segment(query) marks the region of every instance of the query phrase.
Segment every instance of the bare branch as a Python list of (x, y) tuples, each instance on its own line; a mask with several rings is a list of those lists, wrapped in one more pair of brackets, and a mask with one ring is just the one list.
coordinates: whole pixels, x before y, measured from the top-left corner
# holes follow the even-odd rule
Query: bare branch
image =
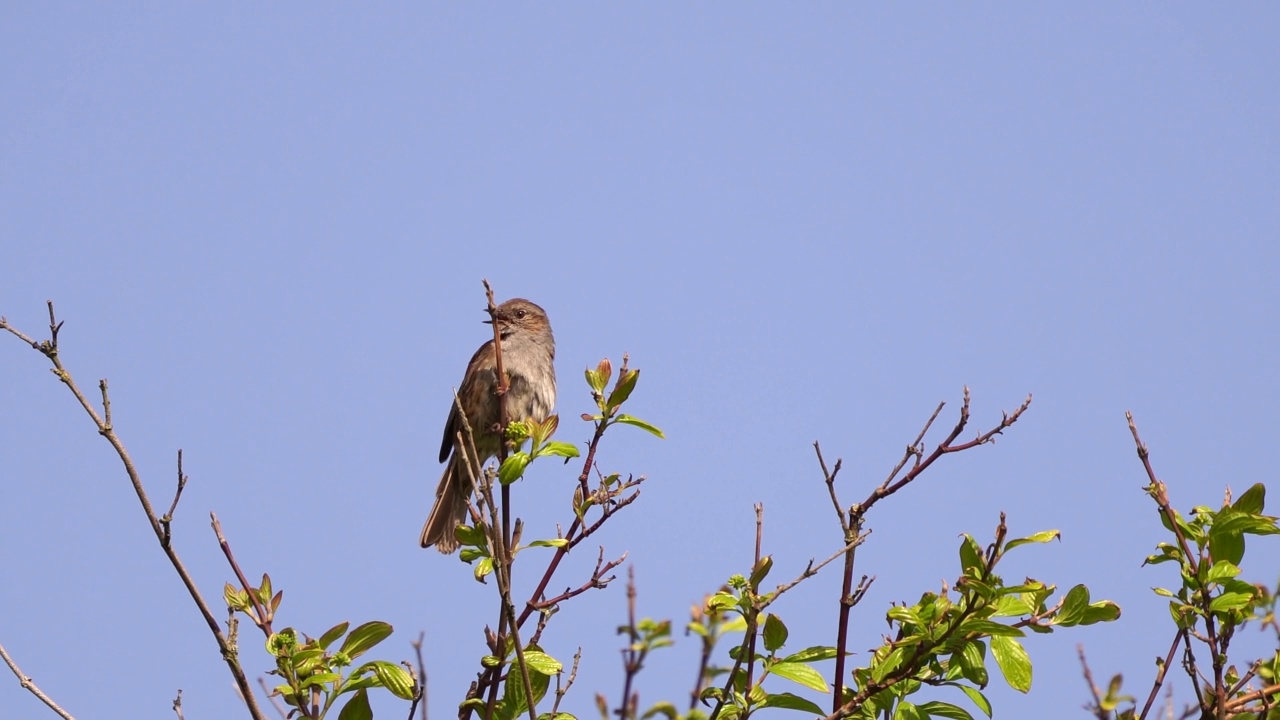
[(0, 644), (0, 657), (19, 680), (20, 686), (30, 692), (48, 707), (65, 720), (74, 720), (73, 716), (62, 708), (38, 687), (31, 677), (25, 675), (3, 646)]
[(53, 373), (70, 391), (93, 422), (99, 434), (107, 440), (119, 457), (145, 515), (161, 547), (215, 638), (224, 659), (251, 716), (255, 720), (265, 720), (239, 661), (236, 648), (230, 643), (179, 556), (166, 537), (165, 527), (156, 513), (144, 488), (134, 462), (110, 423), (110, 401), (106, 379), (98, 383), (102, 396), (103, 412), (101, 416), (63, 365), (59, 355), (58, 334), (63, 324), (56, 319), (52, 300), (47, 303), (49, 314), (50, 340), (37, 342), (12, 327), (0, 317), (0, 326), (44, 355), (51, 363)]

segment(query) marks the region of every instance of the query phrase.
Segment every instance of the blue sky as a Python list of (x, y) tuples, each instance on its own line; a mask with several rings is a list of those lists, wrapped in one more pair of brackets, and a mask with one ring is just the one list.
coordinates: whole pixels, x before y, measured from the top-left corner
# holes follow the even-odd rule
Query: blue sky
[[(1280, 68), (1276, 6), (1138, 2), (966, 5), (769, 4), (256, 6), (7, 4), (0, 17), (0, 313), (31, 333), (43, 333), (47, 298), (60, 310), (64, 361), (84, 386), (110, 378), (115, 421), (157, 503), (171, 495), (176, 450), (183, 447), (191, 480), (178, 511), (174, 542), (211, 601), (230, 577), (206, 522), (215, 510), (250, 576), (267, 571), (286, 594), (278, 623), (317, 634), (340, 620), (386, 619), (397, 627), (380, 656), (407, 659), (419, 631), (426, 631), (432, 713), (447, 716), (474, 674), (496, 600), (459, 562), (416, 547), (440, 468), (435, 457), (450, 398), (470, 354), (485, 337), (481, 280), (546, 307), (557, 337), (562, 440), (586, 441), (584, 367), (626, 351), (643, 374), (631, 411), (666, 430), (665, 442), (625, 427), (606, 439), (601, 469), (648, 475), (642, 498), (599, 536), (611, 556), (628, 551), (639, 582), (639, 613), (684, 623), (689, 605), (750, 563), (754, 502), (765, 503), (765, 542), (784, 578), (840, 543), (810, 444), (845, 459), (842, 494), (851, 503), (881, 480), (940, 399), (948, 426), (966, 383), (981, 428), (1034, 392), (1033, 408), (997, 445), (945, 459), (916, 485), (875, 509), (858, 570), (879, 578), (856, 614), (850, 647), (861, 653), (879, 643), (885, 608), (956, 577), (958, 534), (988, 538), (1002, 509), (1015, 535), (1060, 528), (1062, 543), (1019, 550), (1004, 571), (1068, 587), (1081, 582), (1125, 608), (1120, 623), (1029, 639), (1036, 675), (1029, 697), (992, 685), (997, 717), (1078, 716), (1087, 697), (1074, 650), (1083, 641), (1099, 677), (1123, 670), (1129, 691), (1143, 697), (1170, 638), (1166, 607), (1149, 588), (1176, 582), (1169, 569), (1139, 567), (1162, 535), (1123, 416), (1132, 409), (1177, 507), (1219, 503), (1224, 488), (1272, 481), (1277, 378)], [(116, 459), (39, 357), (11, 339), (0, 344), (0, 449), (6, 493), (1, 509), (0, 641), (47, 692), (80, 716), (164, 716), (178, 687), (190, 717), (233, 717), (240, 711), (213, 641), (157, 548)], [(569, 604), (548, 631), (548, 650), (566, 659), (582, 644), (585, 666), (565, 707), (588, 717), (597, 691), (617, 702), (625, 595), (620, 584)], [(831, 642), (840, 578), (828, 571), (778, 607), (797, 646)], [(531, 536), (552, 535), (576, 472), (546, 462), (514, 491)], [(640, 676), (641, 704), (686, 698), (696, 664), (696, 644), (682, 637)], [(1274, 582), (1276, 543), (1254, 542), (1244, 568), (1250, 579)], [(25, 718), (46, 713), (14, 680), (0, 680), (0, 705)], [(586, 547), (554, 584), (579, 585), (595, 558)], [(247, 631), (244, 658), (256, 677), (270, 666)]]

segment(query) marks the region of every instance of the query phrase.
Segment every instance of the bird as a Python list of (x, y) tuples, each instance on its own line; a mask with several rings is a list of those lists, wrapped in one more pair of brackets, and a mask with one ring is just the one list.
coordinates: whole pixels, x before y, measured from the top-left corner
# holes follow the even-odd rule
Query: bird
[[(554, 368), (555, 344), (547, 313), (540, 306), (524, 298), (514, 298), (499, 304), (488, 323), (496, 323), (500, 335), (504, 370), (510, 381), (506, 395), (508, 420), (543, 420), (551, 414), (556, 398), (556, 381)], [(451, 407), (445, 426), (438, 460), (447, 464), (436, 490), (434, 504), (422, 529), (420, 543), (423, 548), (434, 546), (443, 554), (452, 553), (459, 545), (454, 528), (466, 521), (468, 504), (473, 488), (463, 455), (455, 445), (463, 424), (456, 401)], [(498, 384), (494, 340), (490, 339), (478, 348), (469, 362), (457, 395), (473, 434), (478, 466), (498, 455), (501, 445), (499, 400), (495, 390)]]

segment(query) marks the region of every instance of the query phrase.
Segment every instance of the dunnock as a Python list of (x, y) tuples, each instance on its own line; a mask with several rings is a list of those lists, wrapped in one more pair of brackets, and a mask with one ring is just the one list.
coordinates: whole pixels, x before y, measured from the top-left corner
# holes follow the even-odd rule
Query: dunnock
[[(495, 318), (485, 322), (496, 322), (500, 331), (504, 370), (508, 376), (507, 408), (509, 420), (546, 419), (555, 403), (556, 385), (553, 363), (555, 353), (554, 340), (548, 318), (542, 308), (526, 299), (507, 300), (497, 308)], [(458, 433), (463, 430), (457, 404), (452, 402), (438, 459), (448, 463), (436, 491), (436, 500), (422, 531), (420, 542), (423, 548), (434, 545), (442, 553), (452, 553), (459, 545), (454, 533), (457, 525), (465, 522), (472, 485), (461, 454), (455, 447)], [(458, 397), (473, 433), (479, 465), (498, 455), (501, 444), (498, 397), (494, 393), (498, 383), (493, 339), (482, 345), (472, 357), (458, 391)]]

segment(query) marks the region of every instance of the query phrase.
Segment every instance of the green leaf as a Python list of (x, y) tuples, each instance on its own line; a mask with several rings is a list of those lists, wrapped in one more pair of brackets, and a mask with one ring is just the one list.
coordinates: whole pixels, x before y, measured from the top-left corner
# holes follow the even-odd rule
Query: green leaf
[(1242, 609), (1249, 606), (1254, 601), (1254, 597), (1251, 593), (1233, 592), (1228, 592), (1212, 599), (1209, 608), (1211, 612), (1220, 612), (1228, 610), (1233, 610)]
[(249, 597), (247, 593), (239, 590), (229, 583), (226, 583), (224, 587), (224, 599), (225, 603), (229, 609), (239, 611), (246, 611), (250, 606)]
[(976, 573), (980, 570), (984, 562), (982, 550), (978, 543), (970, 535), (966, 534), (962, 536), (962, 543), (959, 550), (962, 570), (963, 574)]
[(577, 447), (573, 443), (558, 441), (551, 441), (542, 446), (538, 451), (536, 457), (555, 456), (569, 458), (574, 458), (579, 457), (580, 453)]
[(1005, 546), (1005, 553), (1021, 545), (1033, 543), (1047, 543), (1053, 540), (1060, 540), (1061, 531), (1055, 530), (1049, 530), (1036, 533), (1029, 536), (1008, 541)]
[(1209, 554), (1214, 563), (1224, 562), (1237, 565), (1242, 561), (1245, 551), (1245, 543), (1243, 532), (1232, 529), (1232, 523), (1225, 522), (1211, 527), (1209, 533)]
[(373, 714), (368, 699), (367, 690), (361, 689), (356, 692), (339, 713), (338, 720), (373, 720)]
[(925, 623), (918, 612), (913, 608), (901, 606), (893, 606), (887, 612), (887, 618), (905, 625), (923, 626)]
[(821, 674), (807, 664), (788, 662), (776, 662), (769, 669), (772, 674), (782, 677), (814, 690), (826, 693), (830, 693), (830, 688)]
[(763, 635), (765, 649), (771, 653), (775, 652), (779, 649), (784, 646), (789, 634), (788, 630), (782, 620), (776, 615), (771, 613), (766, 616), (764, 624)]
[(760, 559), (753, 569), (749, 579), (750, 587), (754, 589), (765, 579), (773, 566), (772, 555), (766, 555)]
[(597, 369), (593, 371), (589, 369), (586, 370), (586, 378), (589, 385), (595, 394), (602, 394), (612, 376), (612, 366), (611, 362), (608, 358), (604, 358), (599, 363)]
[(715, 612), (721, 611), (737, 606), (737, 598), (732, 595), (725, 593), (717, 593), (717, 594), (707, 599), (708, 610)]
[(969, 698), (988, 718), (992, 718), (992, 711), (990, 703), (981, 691), (966, 685), (961, 685), (960, 688)]
[(1029, 599), (1029, 594), (1025, 595), (1020, 594), (1016, 595), (1003, 595), (996, 602), (995, 611), (991, 617), (1009, 617), (1032, 614), (1035, 610)]
[(1019, 637), (1026, 635), (1021, 629), (993, 621), (981, 619), (975, 619), (964, 622), (957, 631), (961, 636), (967, 636), (976, 633), (981, 635)]
[(349, 622), (342, 622), (324, 633), (321, 637), (318, 642), (320, 648), (327, 649), (330, 645), (347, 632), (349, 626)]
[(312, 675), (301, 681), (299, 688), (304, 690), (313, 686), (323, 686), (327, 684), (342, 679), (338, 673), (319, 673)]
[(614, 389), (609, 396), (606, 405), (607, 408), (612, 409), (616, 408), (622, 404), (627, 400), (637, 384), (639, 374), (639, 370), (635, 369), (630, 369), (620, 376), (618, 382)]
[(656, 715), (662, 715), (670, 720), (679, 720), (679, 713), (676, 707), (670, 701), (663, 701), (657, 703), (646, 711), (641, 716), (641, 720), (646, 720)]
[(461, 544), (485, 548), (487, 542), (485, 537), (483, 528), (464, 524), (460, 524), (455, 527), (455, 537)]
[(492, 573), (494, 568), (492, 558), (485, 556), (476, 565), (473, 571), (474, 579), (483, 583), (485, 577)]
[(912, 703), (905, 701), (900, 702), (895, 710), (893, 717), (894, 720), (929, 720), (928, 715)]
[(652, 434), (661, 439), (666, 439), (663, 431), (651, 424), (638, 418), (625, 414), (621, 414), (616, 417), (614, 422), (634, 426), (642, 429)]
[(835, 648), (830, 646), (812, 646), (788, 656), (782, 659), (782, 662), (800, 662), (807, 663), (831, 659), (835, 658), (837, 654)]
[(1219, 561), (1214, 563), (1212, 567), (1206, 572), (1206, 582), (1215, 583), (1238, 576), (1241, 572), (1239, 567), (1232, 563), (1225, 561)]
[(821, 716), (826, 714), (822, 708), (808, 699), (789, 693), (774, 693), (767, 696), (758, 707), (776, 707), (776, 708), (797, 710)]
[(529, 543), (526, 547), (551, 547), (558, 548), (563, 547), (568, 544), (568, 540), (565, 538), (553, 538), (555, 539), (536, 540)]
[(914, 649), (903, 646), (893, 650), (882, 660), (872, 665), (871, 670), (871, 678), (873, 682), (879, 682), (883, 680), (900, 667), (909, 650)]
[(369, 663), (381, 684), (397, 697), (406, 700), (411, 700), (414, 694), (413, 679), (403, 666), (380, 660)]
[(958, 655), (953, 655), (953, 659), (960, 663), (962, 676), (981, 687), (985, 687), (989, 680), (988, 673), (985, 666), (985, 647), (982, 642), (974, 641), (966, 644)]
[(1213, 529), (1223, 532), (1262, 535), (1269, 535), (1280, 534), (1280, 527), (1277, 523), (1279, 519), (1275, 517), (1241, 513), (1230, 510), (1224, 510), (1214, 523)]
[(390, 624), (380, 621), (372, 621), (363, 624), (352, 630), (343, 643), (340, 652), (352, 659), (356, 658), (382, 641), (392, 634), (393, 629)]
[(967, 711), (953, 704), (937, 701), (925, 702), (919, 706), (921, 710), (925, 712), (928, 717), (936, 717), (947, 718), (950, 720), (973, 720), (972, 715)]
[(527, 452), (517, 452), (509, 456), (502, 464), (499, 470), (499, 479), (502, 485), (508, 485), (520, 478), (533, 458)]
[(531, 671), (539, 673), (543, 675), (554, 675), (560, 673), (564, 666), (557, 660), (544, 652), (531, 650), (525, 650), (524, 655), (525, 663)]
[(1077, 584), (1068, 591), (1062, 606), (1052, 621), (1054, 624), (1064, 627), (1076, 626), (1083, 619), (1085, 612), (1089, 605), (1089, 592), (1087, 587), (1081, 584)]
[[(525, 714), (530, 706), (529, 699), (525, 693), (523, 675), (514, 664), (508, 674), (505, 683), (503, 704), (506, 710), (511, 710), (513, 718)], [(529, 679), (533, 694), (533, 705), (539, 702), (544, 696), (549, 686), (549, 677), (536, 672), (529, 672)]]
[(1231, 507), (1240, 512), (1254, 514), (1259, 514), (1263, 511), (1265, 504), (1265, 487), (1262, 483), (1257, 483), (1252, 486), (1236, 500)]
[(1091, 604), (1085, 611), (1084, 615), (1079, 624), (1085, 626), (1101, 622), (1109, 622), (1117, 620), (1121, 615), (1121, 608), (1115, 603), (1109, 600), (1105, 600)]
[(998, 664), (1006, 681), (1010, 687), (1024, 693), (1029, 692), (1032, 684), (1032, 668), (1029, 656), (1021, 644), (1013, 638), (1002, 636), (994, 636), (991, 640), (991, 647), (992, 653)]

